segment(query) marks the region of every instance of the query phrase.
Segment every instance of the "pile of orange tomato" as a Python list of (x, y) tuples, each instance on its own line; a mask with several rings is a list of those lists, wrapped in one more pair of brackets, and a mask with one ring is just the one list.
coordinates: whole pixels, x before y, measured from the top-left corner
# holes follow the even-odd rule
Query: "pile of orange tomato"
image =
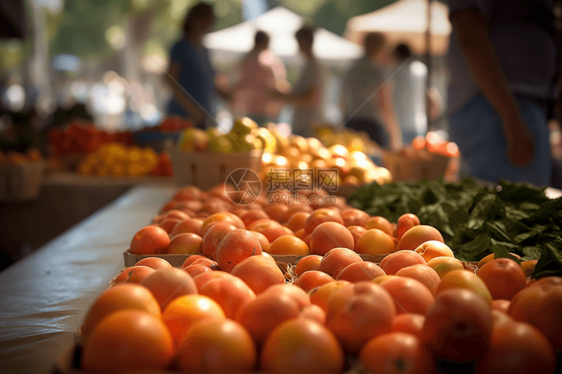
[(450, 142), (440, 137), (437, 133), (433, 132), (428, 132), (426, 136), (419, 136), (415, 138), (412, 142), (411, 147), (416, 150), (425, 150), (431, 153), (441, 155), (452, 158), (458, 158), (460, 154), (458, 146), (454, 142)]
[[(526, 279), (535, 263), (524, 262), (520, 265), (511, 259), (486, 257), (478, 264), (479, 270), (458, 261), (437, 230), (420, 224), (415, 215), (405, 214), (395, 224), (347, 206), (343, 200), (324, 207), (306, 203), (270, 205), (261, 195), (254, 203), (242, 206), (231, 202), (225, 184), (204, 192), (195, 187), (181, 188), (150, 224), (136, 233), (131, 242), (130, 251), (136, 254), (153, 254), (117, 275), (112, 286), (95, 301), (88, 312), (81, 330), (83, 347), (82, 368), (89, 373), (171, 370), (186, 372), (216, 372), (339, 373), (356, 364), (373, 373), (426, 373), (443, 372), (445, 363), (456, 370), (470, 370), (480, 373), (554, 373), (557, 353), (562, 349), (562, 277), (548, 277), (538, 280)], [(296, 250), (301, 256), (295, 267), (282, 268), (275, 262), (275, 256)], [(382, 244), (387, 256), (378, 264), (362, 260), (361, 252), (379, 253)], [(184, 254), (185, 260), (180, 268), (174, 268), (165, 259), (156, 257), (163, 254)]]
[(97, 128), (91, 123), (74, 122), (68, 126), (63, 130), (58, 129), (54, 129), (49, 132), (48, 139), (52, 154), (58, 156), (62, 156), (70, 154), (78, 154), (95, 152), (103, 145), (111, 143), (119, 143), (131, 146), (133, 143), (131, 133), (127, 131), (111, 133)]

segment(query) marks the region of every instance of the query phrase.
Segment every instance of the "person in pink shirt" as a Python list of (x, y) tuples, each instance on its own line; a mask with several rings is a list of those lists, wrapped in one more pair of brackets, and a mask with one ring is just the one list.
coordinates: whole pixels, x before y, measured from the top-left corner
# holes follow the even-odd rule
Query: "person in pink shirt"
[(283, 101), (272, 97), (269, 93), (272, 91), (286, 91), (288, 86), (286, 79), (286, 70), (282, 62), (268, 50), (269, 40), (268, 34), (262, 31), (257, 31), (254, 38), (255, 42), (254, 48), (241, 60), (239, 71), (239, 78), (237, 82), (231, 89), (233, 94), (231, 106), (235, 116), (242, 115), (250, 117), (260, 125), (275, 120), (283, 104)]

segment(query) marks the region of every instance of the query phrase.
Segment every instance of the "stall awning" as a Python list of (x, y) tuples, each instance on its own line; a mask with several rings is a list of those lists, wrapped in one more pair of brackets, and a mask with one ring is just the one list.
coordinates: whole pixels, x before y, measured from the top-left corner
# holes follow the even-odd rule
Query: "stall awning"
[[(373, 12), (351, 18), (347, 23), (344, 36), (351, 41), (361, 43), (365, 34), (371, 32), (379, 32), (384, 33), (388, 40), (389, 44), (394, 45), (405, 41), (415, 53), (421, 54), (425, 53), (425, 35), (427, 28), (427, 0), (401, 0)], [(451, 27), (448, 17), (448, 6), (433, 0), (431, 11), (431, 53), (436, 54), (443, 54), (447, 52)]]
[[(232, 57), (232, 54), (242, 54), (248, 52), (253, 46), (255, 32), (259, 30), (267, 32), (270, 37), (270, 48), (273, 53), (285, 60), (291, 60), (296, 58), (298, 54), (298, 46), (294, 36), (295, 32), (303, 25), (304, 21), (303, 17), (283, 7), (277, 7), (256, 18), (225, 29), (210, 33), (204, 39), (205, 46), (219, 56)], [(362, 53), (362, 48), (355, 43), (349, 41), (334, 33), (319, 27), (315, 32), (314, 51), (318, 58), (327, 62), (344, 62), (358, 58)]]

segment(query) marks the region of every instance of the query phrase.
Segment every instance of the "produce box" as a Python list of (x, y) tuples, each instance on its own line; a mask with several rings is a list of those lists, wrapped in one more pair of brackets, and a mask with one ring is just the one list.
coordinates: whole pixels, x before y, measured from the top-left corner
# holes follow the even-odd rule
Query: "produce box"
[[(161, 258), (167, 261), (174, 267), (180, 268), (185, 260), (189, 257), (194, 255), (188, 254), (189, 255), (171, 254), (145, 255), (131, 254), (129, 250), (124, 252), (124, 261), (125, 267), (130, 267), (135, 265), (136, 263), (144, 258), (152, 257), (156, 257)], [(277, 264), (282, 271), (285, 276), (285, 278), (290, 280), (292, 277), (292, 267), (293, 263), (284, 261), (278, 257), (290, 257), (301, 258), (297, 256), (272, 256), (276, 260)]]
[[(58, 357), (51, 372), (53, 374), (86, 374), (86, 372), (81, 369), (82, 351), (82, 346), (78, 344), (78, 343), (64, 350), (62, 354)], [(447, 374), (472, 372), (472, 368), (470, 364), (464, 364), (452, 363), (442, 360), (438, 360), (437, 363), (440, 373)], [(366, 373), (365, 369), (361, 367), (357, 359), (353, 357), (347, 357), (346, 368), (341, 374), (361, 374)], [(181, 374), (181, 372), (174, 370), (168, 370), (164, 371), (141, 371), (144, 373)], [(237, 374), (261, 374), (261, 372), (254, 371), (250, 373), (243, 373), (237, 372)]]
[(383, 164), (390, 172), (394, 181), (421, 180), (435, 180), (444, 176), (448, 166), (450, 158), (441, 155), (429, 153), (424, 153), (422, 157), (418, 154), (407, 154), (399, 152), (385, 152), (383, 156)]
[[(272, 256), (276, 261), (295, 265), (301, 258), (305, 257), (307, 256), (285, 255), (272, 255)], [(372, 255), (368, 255), (360, 254), (361, 258), (365, 261), (373, 262), (374, 263), (378, 264), (388, 255), (378, 255), (374, 256)]]
[[(139, 261), (148, 257), (156, 257), (164, 259), (169, 262), (173, 267), (180, 267), (186, 259), (193, 255), (173, 254), (160, 254), (148, 255), (132, 254), (128, 249), (124, 253), (124, 263), (125, 267), (133, 266)], [(279, 263), (295, 265), (299, 260), (306, 256), (286, 255), (270, 255)], [(361, 258), (365, 261), (373, 262), (379, 264), (387, 255), (378, 255), (374, 256), (361, 254)]]
[(5, 202), (14, 202), (31, 201), (38, 197), (42, 185), (45, 168), (45, 162), (40, 160), (15, 164), (0, 164), (0, 201)]
[[(81, 369), (82, 351), (82, 347), (77, 343), (71, 347), (67, 348), (57, 359), (52, 371), (52, 374), (86, 374), (86, 372)], [(345, 370), (342, 374), (358, 374), (362, 372), (359, 368), (356, 359), (347, 360), (349, 369)], [(170, 370), (164, 371), (146, 371), (146, 373), (178, 374), (182, 373), (180, 371)], [(237, 372), (237, 374), (260, 374), (260, 372), (244, 373)]]
[(230, 173), (238, 169), (249, 169), (259, 173), (261, 170), (261, 162), (262, 150), (254, 150), (247, 153), (243, 152), (230, 153), (226, 154), (210, 152), (194, 152), (188, 153), (173, 149), (170, 152), (176, 183), (179, 186), (195, 186), (206, 191), (219, 184), (225, 183)]
[(183, 263), (186, 259), (192, 255), (167, 254), (144, 255), (136, 254), (132, 254), (128, 249), (124, 253), (124, 266), (129, 267), (133, 266), (139, 261), (145, 258), (152, 257), (156, 257), (164, 259), (170, 263), (174, 267), (181, 267)]

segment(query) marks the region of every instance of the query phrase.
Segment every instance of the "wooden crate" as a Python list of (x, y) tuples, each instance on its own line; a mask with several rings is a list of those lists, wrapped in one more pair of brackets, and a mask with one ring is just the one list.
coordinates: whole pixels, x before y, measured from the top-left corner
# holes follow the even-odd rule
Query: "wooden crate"
[[(81, 364), (83, 353), (83, 348), (78, 341), (74, 345), (65, 349), (57, 359), (54, 366), (51, 371), (52, 374), (88, 374), (81, 368)], [(346, 367), (342, 373), (343, 374), (359, 374), (365, 372), (359, 368), (358, 359), (347, 356), (346, 359), (347, 360)], [(183, 374), (173, 365), (167, 370), (141, 370), (137, 373), (179, 374)], [(264, 374), (264, 372), (254, 370), (250, 372), (225, 372), (225, 374)], [(200, 372), (199, 372), (195, 374), (205, 374)]]
[(34, 161), (18, 164), (0, 164), (0, 201), (5, 202), (22, 202), (34, 200), (39, 195), (44, 177), (45, 165), (45, 161)]
[(175, 181), (178, 186), (196, 186), (203, 190), (207, 190), (221, 183), (225, 183), (229, 174), (235, 170), (240, 169), (249, 169), (254, 171), (259, 174), (261, 170), (261, 150), (255, 150), (248, 153), (240, 152), (224, 154), (209, 152), (199, 152), (187, 153), (175, 149), (170, 151), (171, 160), (173, 165)]
[(435, 180), (444, 176), (446, 170), (450, 160), (450, 158), (440, 155), (428, 153), (421, 155), (410, 155), (397, 152), (385, 152), (383, 156), (383, 164), (390, 172), (394, 181), (407, 181), (430, 180)]
[[(124, 263), (125, 267), (133, 266), (139, 261), (148, 257), (158, 257), (167, 260), (173, 267), (180, 267), (187, 258), (193, 255), (183, 254), (160, 254), (148, 255), (132, 254), (128, 249), (124, 253)], [(279, 263), (284, 263), (294, 265), (302, 258), (306, 256), (288, 255), (270, 255)], [(368, 255), (360, 254), (361, 258), (365, 261), (373, 262), (379, 264), (387, 255)]]

